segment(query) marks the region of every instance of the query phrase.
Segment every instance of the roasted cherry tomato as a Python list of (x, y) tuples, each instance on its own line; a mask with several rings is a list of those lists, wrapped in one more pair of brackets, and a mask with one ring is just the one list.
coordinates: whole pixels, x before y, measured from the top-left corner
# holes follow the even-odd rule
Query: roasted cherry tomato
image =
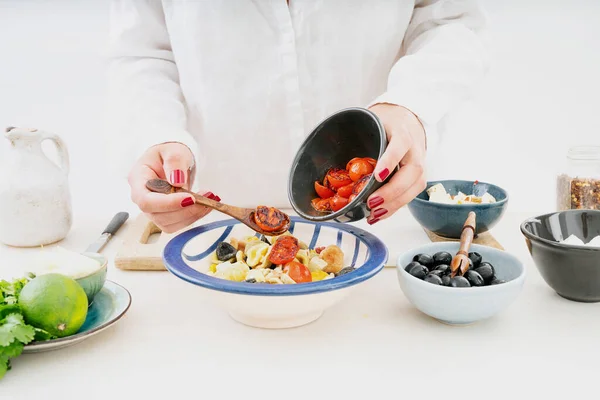
[(314, 187), (315, 185), (315, 190), (320, 198), (325, 199), (332, 197), (335, 193), (330, 189), (327, 187), (322, 185), (317, 181), (316, 180)]
[(266, 232), (274, 232), (282, 229), (284, 225), (288, 223), (289, 219), (286, 214), (276, 208), (263, 206), (258, 206), (254, 214), (254, 219), (256, 223), (260, 228)]
[(338, 194), (335, 195), (335, 196), (330, 199), (331, 207), (333, 211), (337, 211), (341, 209), (347, 205), (348, 203), (348, 198), (342, 197)]
[(363, 159), (359, 157), (356, 157), (347, 162), (346, 169), (348, 171), (349, 171), (353, 163), (357, 161)]
[(356, 195), (355, 194), (351, 194), (348, 199), (349, 202), (351, 202), (355, 199)]
[(353, 193), (354, 195), (358, 195), (364, 188), (367, 184), (370, 178), (371, 178), (371, 174), (368, 174), (363, 176), (360, 180), (355, 183), (352, 194)]
[(272, 248), (268, 258), (274, 264), (279, 265), (283, 265), (291, 261), (295, 260), (296, 255), (300, 249), (298, 241), (295, 237), (289, 235), (285, 235), (278, 238)]
[(354, 162), (350, 167), (349, 171), (349, 175), (352, 181), (356, 182), (364, 176), (373, 172), (374, 168), (369, 162), (364, 159), (359, 159)]
[(366, 157), (362, 159), (366, 161), (373, 166), (374, 169), (375, 167), (377, 163), (378, 162), (374, 159), (369, 157)]
[(354, 185), (355, 184), (351, 184), (344, 186), (340, 187), (337, 191), (337, 194), (342, 197), (348, 198), (352, 193), (352, 192)]
[(288, 274), (289, 277), (297, 283), (303, 283), (312, 282), (312, 276), (309, 269), (303, 264), (299, 262), (294, 260), (287, 263), (283, 268), (283, 272)]
[(335, 189), (345, 186), (352, 183), (352, 179), (350, 177), (348, 173), (345, 169), (337, 168), (331, 168), (327, 173), (327, 178), (330, 188)]
[(316, 210), (320, 212), (326, 212), (331, 211), (331, 208), (330, 199), (326, 199), (316, 198), (311, 201), (311, 203), (312, 207)]

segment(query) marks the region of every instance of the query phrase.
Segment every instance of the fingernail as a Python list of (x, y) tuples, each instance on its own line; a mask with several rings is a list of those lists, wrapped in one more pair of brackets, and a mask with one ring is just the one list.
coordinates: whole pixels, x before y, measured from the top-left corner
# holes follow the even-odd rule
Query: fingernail
[(384, 215), (389, 211), (383, 208), (378, 208), (371, 213), (371, 218), (378, 219)]
[(178, 170), (173, 170), (170, 175), (170, 180), (172, 184), (180, 184), (184, 183), (184, 173), (182, 170), (176, 169)]
[(388, 168), (384, 168), (378, 175), (381, 181), (385, 180), (388, 176), (389, 175), (389, 171)]
[(203, 193), (203, 197), (208, 197), (206, 198), (214, 199), (214, 195), (215, 196), (213, 193), (209, 191), (210, 192), (208, 192), (204, 194)]
[(368, 206), (371, 210), (372, 209), (379, 206), (383, 204), (384, 202), (383, 198), (379, 196), (375, 196), (377, 197), (374, 197), (368, 201)]
[(182, 199), (181, 206), (183, 207), (187, 207), (193, 205), (195, 203), (193, 198), (192, 197), (188, 197), (183, 200)]
[(222, 201), (221, 200), (221, 198), (217, 195), (215, 195), (213, 199), (214, 200), (218, 202)]
[(369, 218), (368, 220), (367, 218), (367, 223), (370, 225), (372, 225), (379, 221), (379, 219), (377, 218), (372, 218), (374, 219)]

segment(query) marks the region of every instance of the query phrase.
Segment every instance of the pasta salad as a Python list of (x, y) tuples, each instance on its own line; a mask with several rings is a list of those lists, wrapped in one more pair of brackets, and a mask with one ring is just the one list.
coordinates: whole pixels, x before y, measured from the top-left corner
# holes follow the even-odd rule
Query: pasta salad
[(295, 284), (319, 281), (333, 278), (344, 274), (353, 271), (353, 267), (343, 267), (344, 255), (340, 247), (333, 245), (311, 249), (304, 243), (288, 232), (280, 236), (259, 238), (255, 236), (250, 236), (239, 239), (235, 238), (218, 243), (216, 250), (211, 254), (211, 264), (208, 274), (220, 278), (239, 282), (277, 284)]

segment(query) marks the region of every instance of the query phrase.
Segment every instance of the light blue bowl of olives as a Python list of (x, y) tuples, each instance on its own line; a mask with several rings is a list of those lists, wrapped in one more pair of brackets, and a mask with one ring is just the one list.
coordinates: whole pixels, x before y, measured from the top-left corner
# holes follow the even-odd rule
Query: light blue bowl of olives
[(459, 242), (436, 242), (413, 249), (400, 255), (397, 261), (397, 272), (400, 288), (413, 306), (423, 313), (441, 322), (452, 325), (467, 325), (490, 318), (507, 309), (517, 298), (521, 292), (525, 279), (525, 271), (523, 263), (516, 257), (507, 252), (486, 246), (472, 244), (469, 251), (470, 266), (463, 276), (451, 277), (450, 262), (459, 249)]

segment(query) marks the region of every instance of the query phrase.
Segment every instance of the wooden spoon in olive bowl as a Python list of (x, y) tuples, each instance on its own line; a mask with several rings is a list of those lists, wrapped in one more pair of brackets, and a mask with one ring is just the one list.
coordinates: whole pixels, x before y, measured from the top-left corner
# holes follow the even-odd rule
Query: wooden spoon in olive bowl
[(276, 208), (264, 206), (259, 206), (254, 209), (236, 207), (215, 201), (183, 188), (174, 187), (167, 181), (160, 179), (152, 179), (147, 182), (146, 186), (150, 191), (158, 193), (167, 194), (178, 192), (184, 192), (189, 194), (194, 198), (196, 203), (218, 211), (227, 215), (243, 223), (254, 231), (266, 236), (277, 236), (286, 232), (289, 228), (290, 224), (290, 220), (289, 216)]

